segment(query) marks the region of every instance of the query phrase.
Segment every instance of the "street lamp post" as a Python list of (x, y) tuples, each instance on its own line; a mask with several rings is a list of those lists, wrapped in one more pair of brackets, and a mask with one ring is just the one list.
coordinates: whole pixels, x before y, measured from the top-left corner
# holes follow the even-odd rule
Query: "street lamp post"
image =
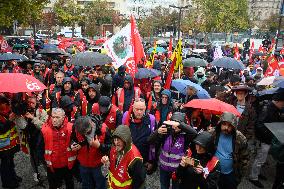
[(180, 39), (180, 33), (181, 23), (182, 11), (183, 9), (187, 9), (187, 8), (191, 7), (191, 5), (181, 6), (170, 5), (169, 7), (174, 8), (180, 9), (179, 10), (178, 25), (178, 39)]
[[(278, 43), (278, 37), (280, 36), (281, 30), (282, 19), (284, 11), (283, 12), (284, 8), (283, 5), (284, 7), (284, 0), (282, 0), (281, 3), (281, 7), (279, 20), (277, 32), (276, 40), (275, 49), (277, 49)], [(283, 39), (282, 40), (283, 42)]]

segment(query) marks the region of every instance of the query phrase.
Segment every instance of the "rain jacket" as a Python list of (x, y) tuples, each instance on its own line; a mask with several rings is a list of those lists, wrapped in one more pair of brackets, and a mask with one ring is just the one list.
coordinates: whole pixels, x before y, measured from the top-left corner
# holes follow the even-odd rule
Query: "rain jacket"
[[(194, 77), (197, 81), (200, 86), (206, 79), (205, 73), (205, 69), (203, 67), (199, 67), (197, 71), (195, 72)], [(204, 75), (202, 77), (198, 77), (198, 73), (202, 73)]]
[[(249, 158), (249, 154), (247, 140), (243, 134), (239, 131), (235, 129), (232, 131), (233, 139), (233, 168), (237, 183), (241, 183), (241, 179), (244, 175), (248, 166)], [(219, 138), (221, 131), (221, 124), (217, 124), (215, 131), (213, 128), (210, 132), (212, 133), (214, 139), (214, 143), (217, 149)], [(230, 121), (235, 123), (233, 124), (236, 128), (236, 122), (233, 120)], [(228, 117), (228, 122), (230, 122), (229, 119)]]
[[(132, 189), (144, 189), (146, 175), (146, 171), (144, 165), (143, 166), (143, 161), (139, 152), (137, 153), (137, 149), (134, 144), (133, 145), (129, 127), (124, 125), (119, 125), (116, 129), (113, 134), (113, 137), (117, 137), (124, 141), (125, 142), (125, 146), (123, 152), (118, 152), (114, 153), (115, 149), (116, 148), (112, 147), (110, 156), (114, 154), (116, 155), (115, 159), (117, 159), (117, 157), (122, 155), (123, 156), (121, 160), (121, 163), (125, 158), (129, 158), (125, 156), (129, 155), (134, 156), (134, 158), (130, 163), (127, 168), (127, 171), (129, 176), (131, 180), (130, 188)], [(113, 178), (112, 167), (114, 162), (111, 159), (113, 157), (110, 157), (110, 169), (109, 183), (111, 183)], [(123, 188), (128, 188), (130, 187), (120, 187)]]

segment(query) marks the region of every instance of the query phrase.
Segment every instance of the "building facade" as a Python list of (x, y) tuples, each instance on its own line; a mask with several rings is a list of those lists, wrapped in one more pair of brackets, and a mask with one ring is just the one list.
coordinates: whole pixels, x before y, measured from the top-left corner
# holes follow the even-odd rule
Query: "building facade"
[(253, 25), (260, 27), (262, 27), (263, 21), (264, 21), (270, 17), (271, 15), (275, 15), (279, 14), (281, 7), (281, 1), (283, 0), (248, 0), (248, 11), (250, 19)]

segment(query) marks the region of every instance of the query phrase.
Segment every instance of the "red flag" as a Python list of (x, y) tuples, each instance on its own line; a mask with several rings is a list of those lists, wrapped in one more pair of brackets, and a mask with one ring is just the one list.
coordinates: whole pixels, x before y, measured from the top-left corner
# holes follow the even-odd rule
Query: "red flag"
[(274, 76), (275, 72), (275, 71), (279, 70), (279, 67), (278, 62), (274, 55), (270, 55), (272, 56), (268, 57), (267, 61), (268, 63), (268, 67), (265, 73), (265, 76)]
[(283, 55), (284, 55), (284, 46), (283, 44), (281, 51), (280, 49), (280, 54)]
[(168, 58), (170, 58), (172, 54), (172, 36), (171, 34), (170, 39), (168, 51)]
[(260, 45), (258, 51), (259, 52), (264, 53), (264, 49), (262, 45)]
[(254, 53), (254, 41), (252, 41), (252, 42), (249, 53), (249, 60), (252, 64), (252, 61), (253, 63), (252, 56)]
[(279, 74), (282, 76), (284, 76), (284, 58), (282, 58), (279, 63)]
[(0, 35), (0, 52), (4, 52), (4, 53), (8, 52), (12, 52), (12, 48), (8, 45), (7, 41), (5, 40), (3, 36)]
[(34, 49), (34, 40), (32, 36), (30, 39), (31, 48)]
[(166, 80), (164, 87), (164, 89), (170, 89), (172, 79), (174, 71), (174, 68), (176, 63), (176, 59), (177, 61), (176, 55), (173, 60), (170, 68), (169, 73)]
[(131, 25), (131, 37), (133, 46), (134, 58), (134, 66), (132, 62), (132, 74), (134, 75), (137, 71), (137, 64), (144, 64), (145, 57), (144, 48), (142, 44), (142, 41), (139, 32), (137, 28), (136, 23), (134, 16), (131, 15), (130, 19)]
[(234, 50), (234, 52), (235, 50), (234, 57), (236, 60), (240, 60), (241, 55), (240, 55), (237, 43)]

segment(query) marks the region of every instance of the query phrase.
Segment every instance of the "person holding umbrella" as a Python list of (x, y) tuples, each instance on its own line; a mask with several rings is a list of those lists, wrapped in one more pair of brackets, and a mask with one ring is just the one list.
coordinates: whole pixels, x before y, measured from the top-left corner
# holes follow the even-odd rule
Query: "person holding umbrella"
[(187, 80), (189, 80), (193, 82), (194, 83), (198, 83), (198, 82), (194, 77), (194, 71), (193, 66), (192, 68), (189, 62), (185, 62), (183, 65), (183, 72), (184, 76), (183, 74), (182, 79)]
[(18, 64), (16, 60), (8, 60), (5, 64), (5, 65), (2, 69), (2, 73), (21, 73), (22, 71), (20, 67), (19, 68)]

